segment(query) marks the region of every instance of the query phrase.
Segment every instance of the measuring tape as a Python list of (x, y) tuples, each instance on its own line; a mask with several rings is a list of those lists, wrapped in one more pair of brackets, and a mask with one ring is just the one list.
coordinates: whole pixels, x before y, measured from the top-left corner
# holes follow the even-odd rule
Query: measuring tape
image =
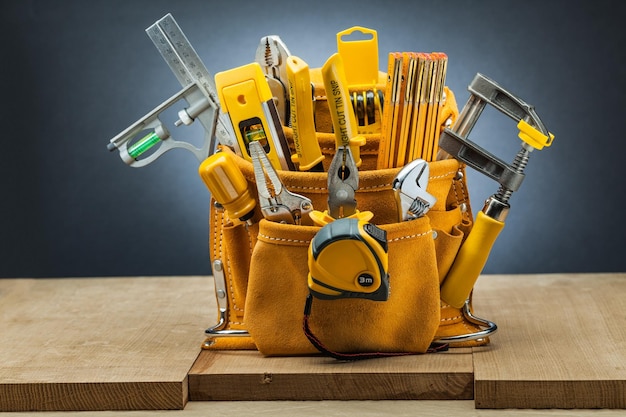
[(385, 231), (368, 222), (354, 218), (340, 218), (322, 227), (312, 240), (309, 249), (308, 265), (309, 267), (308, 284), (311, 294), (318, 298), (325, 299), (352, 298), (364, 298), (377, 301), (386, 301), (389, 295), (388, 264), (387, 244)]

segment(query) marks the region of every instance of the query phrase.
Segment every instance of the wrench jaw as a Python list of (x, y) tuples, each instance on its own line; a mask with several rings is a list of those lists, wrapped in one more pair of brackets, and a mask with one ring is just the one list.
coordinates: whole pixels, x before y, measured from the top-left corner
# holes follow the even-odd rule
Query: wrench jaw
[(401, 193), (401, 203), (403, 207), (404, 214), (401, 220), (406, 221), (413, 220), (424, 216), (431, 206), (431, 202), (421, 196), (417, 196), (413, 198), (405, 194)]
[(406, 165), (393, 180), (392, 185), (396, 199), (398, 210), (399, 222), (413, 220), (423, 216), (436, 203), (436, 198), (426, 191), (429, 178), (429, 166), (427, 162), (421, 159), (417, 159)]

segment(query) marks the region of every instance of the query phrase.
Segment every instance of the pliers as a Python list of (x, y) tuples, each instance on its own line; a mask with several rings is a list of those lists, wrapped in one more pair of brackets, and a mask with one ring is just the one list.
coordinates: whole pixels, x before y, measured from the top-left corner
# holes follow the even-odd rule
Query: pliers
[(282, 120), (283, 125), (289, 125), (290, 115), (290, 105), (288, 89), (287, 68), (287, 59), (291, 54), (284, 43), (279, 36), (272, 35), (262, 37), (256, 51), (255, 57), (255, 61), (260, 64), (266, 75), (267, 80), (275, 100), (277, 110)]
[(357, 212), (356, 208), (357, 204), (355, 199), (355, 195), (359, 182), (358, 169), (355, 162), (349, 147), (345, 146), (339, 146), (332, 160), (328, 170), (328, 188), (329, 192), (328, 203), (328, 213), (332, 218), (337, 219), (344, 217), (349, 217)]
[(298, 225), (302, 224), (307, 225), (312, 224), (309, 214), (313, 210), (311, 199), (288, 191), (278, 176), (277, 172), (271, 164), (261, 144), (257, 141), (253, 141), (249, 143), (249, 148), (252, 160), (259, 199), (259, 205), (264, 216), (268, 220), (281, 223), (294, 224)]

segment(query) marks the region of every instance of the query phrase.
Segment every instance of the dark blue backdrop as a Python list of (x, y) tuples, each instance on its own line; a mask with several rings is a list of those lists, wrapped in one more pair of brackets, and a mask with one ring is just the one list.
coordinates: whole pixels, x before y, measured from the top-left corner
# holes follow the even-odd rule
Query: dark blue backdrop
[[(0, 277), (31, 277), (206, 274), (210, 272), (207, 244), (209, 195), (196, 173), (198, 162), (186, 151), (173, 152), (147, 168), (131, 169), (105, 149), (109, 139), (181, 88), (143, 30), (168, 12), (172, 13), (212, 73), (252, 62), (259, 38), (270, 33), (280, 35), (293, 54), (318, 67), (336, 50), (336, 32), (358, 24), (378, 31), (381, 69), (385, 69), (388, 51), (444, 51), (450, 56), (447, 84), (455, 91), (460, 108), (467, 98), (466, 87), (477, 71), (486, 74), (534, 106), (556, 139), (552, 148), (533, 153), (524, 184), (511, 200), (512, 210), (484, 271), (490, 273), (626, 271), (622, 241), (626, 228), (622, 213), (624, 204), (623, 165), (626, 148), (623, 117), (626, 82), (623, 68), (625, 3), (618, 1), (547, 2), (543, 1), (423, 1), (381, 2), (317, 0), (308, 4), (279, 0), (268, 2), (247, 1), (79, 0), (6, 0), (2, 2), (2, 93), (0, 167), (1, 201)], [(473, 139), (508, 161), (518, 147), (514, 123), (495, 112), (486, 112), (473, 133)], [(475, 212), (497, 187), (494, 181), (470, 174), (470, 186)]]

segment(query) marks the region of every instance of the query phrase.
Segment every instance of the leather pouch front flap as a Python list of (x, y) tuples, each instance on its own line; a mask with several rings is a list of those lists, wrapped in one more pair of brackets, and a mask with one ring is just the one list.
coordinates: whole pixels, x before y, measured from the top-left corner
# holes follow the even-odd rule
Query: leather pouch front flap
[[(316, 300), (310, 319), (311, 327), (329, 349), (341, 352), (423, 352), (428, 348), (439, 325), (440, 313), (436, 258), (432, 231), (427, 217), (413, 221), (380, 226), (387, 231), (389, 245), (390, 296), (388, 300), (380, 302), (360, 299)], [(319, 227), (300, 227), (261, 220), (258, 241), (252, 256), (246, 306), (246, 323), (259, 351), (265, 355), (313, 354), (316, 350), (304, 336), (302, 322), (305, 299), (308, 292), (307, 281), (307, 266), (308, 246)]]

